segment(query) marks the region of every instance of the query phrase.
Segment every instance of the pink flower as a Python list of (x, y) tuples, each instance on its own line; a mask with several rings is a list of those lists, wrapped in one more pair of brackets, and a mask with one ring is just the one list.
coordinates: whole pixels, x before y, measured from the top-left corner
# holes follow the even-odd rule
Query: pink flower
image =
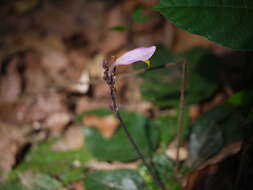
[(132, 64), (136, 62), (142, 61), (146, 63), (147, 63), (148, 66), (150, 66), (150, 64), (149, 60), (154, 53), (156, 49), (156, 46), (152, 46), (150, 47), (142, 47), (131, 50), (127, 52), (118, 58), (116, 60), (110, 67), (109, 72), (111, 73), (114, 68), (115, 67), (119, 65), (125, 65)]

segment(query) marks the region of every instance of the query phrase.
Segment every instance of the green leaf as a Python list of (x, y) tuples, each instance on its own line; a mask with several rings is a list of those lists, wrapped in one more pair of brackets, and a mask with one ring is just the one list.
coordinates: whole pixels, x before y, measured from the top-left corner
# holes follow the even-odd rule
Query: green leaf
[[(126, 161), (135, 160), (139, 158), (126, 136), (125, 131), (120, 127), (114, 136), (108, 139), (103, 137), (96, 129), (90, 128), (86, 128), (85, 131), (86, 139), (85, 137), (87, 146), (92, 153), (98, 160), (115, 161)], [(124, 121), (133, 138), (144, 154), (147, 155), (153, 150), (157, 147), (159, 140), (159, 127), (153, 122), (149, 119), (142, 115), (134, 112), (122, 111), (121, 114)], [(94, 114), (98, 116), (103, 116), (108, 115), (113, 113), (108, 110), (96, 110), (82, 114), (78, 118), (79, 122), (80, 118), (86, 115)]]
[(128, 30), (127, 29), (127, 27), (122, 25), (116, 25), (118, 26), (114, 26), (110, 28), (110, 30), (120, 32)]
[[(176, 183), (175, 179), (173, 177), (174, 168), (174, 164), (172, 160), (167, 157), (166, 155), (162, 154), (155, 154), (153, 157), (153, 162), (156, 167), (157, 171), (158, 172), (160, 177), (162, 180), (166, 185), (170, 189), (174, 190), (178, 190), (182, 189), (180, 185), (181, 184)], [(142, 164), (139, 168), (140, 173), (141, 175), (145, 180), (149, 188), (147, 188), (153, 190), (160, 189), (151, 177), (146, 167)]]
[(172, 0), (160, 0), (160, 3), (154, 8), (159, 11), (167, 18), (174, 22), (178, 27), (193, 33), (205, 36), (210, 40), (232, 48), (239, 49), (244, 49), (246, 50), (253, 49), (253, 23), (251, 19), (253, 16), (253, 1), (251, 0), (238, 1), (230, 0), (223, 1), (217, 0)]
[(1, 184), (0, 185), (0, 190), (26, 190), (26, 188), (20, 183), (16, 181), (11, 181), (13, 182), (9, 182)]
[[(161, 133), (161, 137), (159, 151), (162, 152), (166, 151), (169, 143), (176, 137), (177, 131), (178, 116), (178, 112), (176, 109), (175, 112), (168, 113), (157, 117), (153, 120), (157, 126), (159, 126)], [(185, 115), (184, 122), (184, 128), (186, 128), (187, 125), (188, 127), (188, 120), (189, 118), (187, 109), (185, 109), (184, 117)], [(185, 132), (185, 136), (187, 133)]]
[[(55, 140), (50, 140), (50, 141), (36, 145), (32, 149), (25, 158), (25, 160), (10, 174), (10, 178), (14, 178), (22, 174), (25, 170), (30, 170), (34, 172), (43, 173), (58, 177), (62, 182), (67, 183), (83, 178), (84, 174), (85, 162), (91, 158), (90, 154), (87, 149), (83, 147), (77, 150), (63, 151), (56, 151), (52, 149), (52, 145), (54, 144)], [(75, 161), (76, 162), (80, 163), (80, 167), (75, 165)]]
[(154, 119), (154, 122), (160, 127), (161, 135), (161, 148), (165, 150), (166, 148), (167, 150), (167, 145), (173, 140), (176, 135), (177, 131), (177, 116), (175, 115), (163, 115)]
[(235, 105), (239, 105), (252, 104), (252, 102), (253, 90), (244, 90), (242, 91), (241, 91), (233, 95), (228, 99), (228, 103), (235, 104)]
[[(210, 110), (199, 117), (192, 127), (192, 131), (190, 136), (189, 149), (190, 155), (188, 161), (192, 166), (197, 166), (212, 156), (216, 153), (224, 146), (244, 139), (245, 134), (244, 132), (245, 128), (243, 127), (243, 123), (246, 119), (246, 115), (243, 113), (243, 109), (239, 109), (232, 105), (226, 104)], [(253, 132), (252, 130), (249, 130), (249, 134)]]
[(137, 22), (143, 23), (149, 21), (150, 19), (150, 17), (146, 16), (143, 15), (143, 8), (139, 7), (141, 8), (137, 8), (134, 12), (132, 16), (133, 20)]
[[(188, 71), (188, 75), (187, 79), (188, 87), (186, 90), (186, 102), (189, 104), (194, 104), (200, 101), (211, 97), (218, 88), (219, 86), (218, 74), (218, 70), (220, 63), (216, 57), (210, 53), (208, 49), (195, 49), (191, 51), (184, 54), (175, 55), (170, 52), (166, 49), (164, 47), (158, 46), (157, 50), (151, 60), (151, 64), (153, 67), (166, 64), (170, 62), (174, 62), (175, 60), (184, 59), (187, 61)], [(179, 63), (177, 66), (174, 66), (156, 70), (150, 70), (140, 75), (144, 80), (144, 81), (141, 87), (141, 91), (143, 98), (152, 102), (156, 104), (161, 107), (178, 106), (179, 101), (181, 76)], [(136, 65), (140, 67), (141, 63)]]
[(59, 190), (62, 186), (62, 184), (60, 182), (53, 178), (47, 175), (43, 174), (31, 174), (22, 176), (23, 181), (25, 181), (27, 189), (36, 190)]
[(98, 171), (91, 174), (86, 177), (84, 181), (85, 183), (85, 189), (88, 190), (146, 190), (146, 186), (143, 179), (141, 177), (136, 171), (132, 170), (115, 170), (111, 171)]

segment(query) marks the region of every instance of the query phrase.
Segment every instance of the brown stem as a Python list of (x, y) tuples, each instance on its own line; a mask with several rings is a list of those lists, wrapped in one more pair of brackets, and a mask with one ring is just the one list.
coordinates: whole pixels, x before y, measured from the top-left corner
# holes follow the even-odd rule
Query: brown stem
[(182, 142), (183, 132), (184, 114), (185, 95), (186, 81), (186, 62), (184, 59), (182, 62), (182, 75), (180, 90), (180, 97), (179, 110), (179, 114), (177, 128), (177, 145), (176, 158), (175, 175), (178, 176), (179, 164), (179, 159), (180, 149)]
[(115, 68), (114, 70), (109, 72), (109, 68), (107, 63), (105, 61), (103, 65), (105, 70), (104, 75), (104, 79), (108, 85), (110, 89), (111, 98), (112, 100), (112, 104), (111, 108), (114, 113), (120, 122), (121, 125), (119, 125), (123, 128), (126, 135), (129, 141), (132, 145), (134, 149), (143, 163), (146, 167), (150, 174), (153, 178), (156, 184), (163, 190), (168, 190), (165, 185), (162, 181), (160, 177), (156, 172), (154, 168), (150, 165), (148, 163), (145, 158), (143, 154), (140, 150), (138, 146), (131, 135), (125, 123), (120, 114), (118, 107), (116, 94), (115, 85)]

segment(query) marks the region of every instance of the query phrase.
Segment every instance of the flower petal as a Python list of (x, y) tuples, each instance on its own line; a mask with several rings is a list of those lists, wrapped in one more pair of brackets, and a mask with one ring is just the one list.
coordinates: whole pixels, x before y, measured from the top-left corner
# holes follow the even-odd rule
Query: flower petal
[(129, 51), (121, 56), (115, 61), (114, 66), (121, 65), (126, 65), (134, 63), (140, 61), (145, 61), (149, 59), (154, 53), (156, 49), (155, 45), (150, 47), (142, 47), (134, 49), (130, 51)]

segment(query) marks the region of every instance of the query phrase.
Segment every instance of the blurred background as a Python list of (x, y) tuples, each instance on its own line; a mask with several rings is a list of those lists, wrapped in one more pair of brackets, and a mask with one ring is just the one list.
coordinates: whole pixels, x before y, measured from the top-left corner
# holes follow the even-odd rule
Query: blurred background
[[(128, 190), (157, 189), (151, 178), (119, 127), (119, 123), (108, 108), (111, 102), (108, 88), (102, 79), (103, 75), (102, 61), (113, 56), (118, 56), (127, 51), (136, 47), (156, 45), (157, 50), (151, 60), (151, 68), (184, 59), (187, 63), (187, 82), (183, 142), (180, 148), (179, 160), (183, 164), (180, 170), (180, 182), (173, 179), (173, 165), (176, 158), (176, 133), (179, 99), (180, 82), (182, 78), (180, 64), (160, 69), (143, 72), (136, 74), (138, 70), (146, 67), (144, 63), (137, 63), (134, 67), (126, 66), (118, 68), (117, 91), (122, 115), (134, 138), (147, 158), (153, 159), (165, 181), (172, 190), (180, 189), (187, 184), (187, 173), (200, 167), (221, 162), (230, 155), (238, 155), (244, 139), (252, 134), (251, 126), (252, 78), (251, 72), (253, 59), (251, 52), (242, 52), (223, 47), (207, 40), (203, 37), (189, 33), (178, 28), (152, 8), (159, 2), (155, 0), (71, 0), (1, 0), (0, 5), (0, 143), (0, 188), (5, 190), (36, 189), (48, 190), (59, 189), (89, 190), (116, 189)], [(216, 182), (217, 186), (237, 177), (235, 173), (230, 172), (222, 183)], [(200, 179), (209, 174), (209, 168), (204, 170), (204, 174), (197, 173)], [(190, 178), (191, 183), (196, 183), (195, 178)], [(188, 185), (186, 189), (197, 189)]]

